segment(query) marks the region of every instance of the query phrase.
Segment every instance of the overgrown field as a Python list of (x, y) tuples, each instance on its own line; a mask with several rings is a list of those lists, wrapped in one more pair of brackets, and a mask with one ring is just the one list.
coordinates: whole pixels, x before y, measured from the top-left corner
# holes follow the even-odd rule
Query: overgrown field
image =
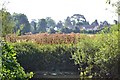
[(78, 34), (73, 33), (67, 34), (58, 34), (60, 33), (53, 34), (43, 33), (39, 33), (41, 34), (37, 34), (25, 35), (20, 36), (12, 35), (8, 35), (6, 36), (6, 40), (12, 42), (27, 42), (31, 41), (32, 42), (36, 42), (38, 44), (66, 44), (75, 43), (79, 42), (80, 39), (84, 39), (86, 37), (90, 38), (90, 37), (94, 38), (96, 36), (94, 35), (88, 35), (82, 34), (76, 33)]

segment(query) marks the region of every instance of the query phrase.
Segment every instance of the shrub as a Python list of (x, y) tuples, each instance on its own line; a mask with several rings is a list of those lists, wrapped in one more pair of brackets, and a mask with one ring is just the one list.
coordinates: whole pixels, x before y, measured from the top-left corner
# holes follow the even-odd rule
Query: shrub
[(78, 43), (77, 47), (77, 51), (74, 53), (73, 53), (72, 57), (74, 60), (76, 64), (79, 64), (80, 76), (82, 78), (96, 78), (94, 77), (99, 78), (119, 78), (120, 76), (119, 69), (120, 63), (119, 65), (120, 61), (120, 56), (118, 44), (118, 31), (116, 27), (118, 26), (113, 26), (113, 28), (111, 28), (110, 33), (102, 33), (97, 35), (96, 38), (92, 39), (93, 38), (88, 38), (84, 40), (82, 40)]
[(6, 42), (2, 41), (1, 44), (2, 42), (2, 57), (1, 55), (2, 61), (2, 70), (0, 78), (1, 76), (2, 78), (2, 80), (26, 80), (32, 77), (33, 75), (33, 73), (31, 72), (26, 74), (24, 71), (24, 70), (17, 61), (16, 56), (16, 52), (15, 52), (13, 47)]

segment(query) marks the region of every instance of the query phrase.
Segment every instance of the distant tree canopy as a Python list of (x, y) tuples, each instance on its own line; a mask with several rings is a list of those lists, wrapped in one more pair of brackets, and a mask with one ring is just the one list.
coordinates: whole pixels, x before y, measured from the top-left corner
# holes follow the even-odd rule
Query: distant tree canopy
[(30, 32), (31, 27), (30, 26), (29, 22), (26, 15), (19, 13), (21, 14), (14, 13), (13, 15), (13, 19), (15, 23), (14, 32), (15, 32), (20, 29), (21, 25), (23, 25), (23, 30), (22, 28), (21, 34), (24, 34)]
[[(80, 30), (81, 26), (91, 26), (96, 27), (94, 26), (99, 26), (99, 24), (97, 20), (96, 20), (91, 24), (89, 24), (89, 23), (84, 16), (84, 15), (79, 14), (75, 14), (71, 16), (69, 16), (63, 21), (59, 21), (56, 23), (51, 17), (41, 18), (43, 19), (38, 19), (38, 21), (34, 19), (34, 21), (33, 19), (29, 25), (29, 23), (27, 19), (27, 16), (23, 14), (13, 14), (13, 18), (16, 24), (14, 31), (15, 32), (18, 30), (20, 30), (20, 33), (23, 34), (28, 32), (32, 32), (33, 34), (38, 33), (45, 33), (43, 32), (53, 33), (57, 32), (64, 33), (69, 33), (73, 32), (76, 33), (80, 33), (84, 32), (87, 33), (91, 33), (94, 31), (82, 31)], [(107, 20), (105, 23), (104, 21), (101, 25), (103, 28), (103, 26), (107, 26), (108, 24)], [(21, 29), (21, 25), (23, 28), (24, 29)], [(27, 25), (29, 26), (26, 26)]]
[(65, 26), (72, 26), (71, 20), (69, 19), (72, 19), (68, 16), (65, 20), (65, 24), (64, 22)]
[(44, 19), (39, 19), (38, 23), (37, 24), (38, 32), (42, 33), (46, 32), (47, 24), (46, 20)]
[(57, 28), (60, 29), (63, 27), (63, 22), (61, 21), (59, 21), (56, 25)]
[(52, 19), (50, 18), (52, 17), (46, 17), (47, 27), (50, 28), (55, 28), (56, 24), (54, 20)]
[[(56, 22), (50, 17), (47, 17), (43, 19), (39, 19), (38, 21), (36, 20), (32, 20), (30, 24), (27, 17), (25, 14), (17, 13), (15, 13), (11, 15), (5, 8), (3, 8), (0, 10), (0, 14), (3, 16), (0, 16), (0, 24), (2, 24), (2, 28), (0, 30), (2, 32), (2, 36), (4, 36), (8, 34), (15, 33), (21, 35), (22, 35), (29, 32), (36, 33), (41, 33), (45, 32), (52, 33), (58, 32), (65, 33), (76, 32), (74, 33), (82, 32), (81, 30), (80, 32), (80, 27), (85, 25), (94, 26), (92, 27), (99, 26), (109, 26), (110, 24), (106, 21), (102, 22), (99, 24), (97, 20), (97, 19), (90, 24), (89, 23), (86, 19), (84, 15), (78, 14), (74, 14), (71, 16), (67, 16), (65, 20), (64, 21), (60, 21)], [(117, 12), (119, 16), (120, 14), (120, 2), (119, 0), (115, 3), (111, 2), (114, 0), (106, 0), (108, 4), (109, 4), (116, 8), (116, 12)], [(115, 20), (114, 19), (115, 24), (119, 23), (119, 21)]]
[(36, 27), (37, 24), (33, 19), (30, 24), (31, 26), (31, 31), (32, 33), (36, 33), (37, 31), (37, 25)]
[[(18, 35), (23, 35), (27, 33), (29, 34), (30, 33), (34, 33), (32, 34), (39, 33), (45, 33), (43, 32), (53, 33), (57, 32), (64, 33), (72, 33), (70, 32), (79, 33), (92, 33), (93, 31), (86, 30), (89, 28), (87, 27), (93, 27), (93, 28), (97, 26), (101, 27), (108, 26), (109, 26), (109, 23), (106, 21), (102, 22), (99, 26), (98, 20), (97, 22), (97, 19), (90, 24), (89, 23), (86, 19), (84, 15), (78, 14), (74, 14), (71, 16), (67, 16), (65, 20), (64, 21), (60, 21), (56, 22), (50, 17), (48, 17), (36, 20), (34, 19), (29, 23), (28, 19), (26, 15), (21, 13), (15, 13), (11, 15), (10, 13), (3, 9), (4, 10), (0, 10), (0, 11), (2, 14), (2, 16), (0, 17), (2, 24), (3, 22), (2, 26), (2, 30), (3, 36), (8, 35), (6, 34), (14, 33)], [(115, 23), (117, 24), (117, 20)]]

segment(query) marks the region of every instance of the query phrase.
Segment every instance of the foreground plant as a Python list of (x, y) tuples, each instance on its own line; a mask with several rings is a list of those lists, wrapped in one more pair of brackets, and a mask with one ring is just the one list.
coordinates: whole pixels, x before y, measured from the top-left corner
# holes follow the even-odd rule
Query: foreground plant
[(2, 79), (0, 80), (28, 80), (28, 79), (33, 77), (33, 72), (27, 73), (26, 74), (24, 70), (17, 61), (16, 56), (16, 52), (15, 52), (13, 47), (6, 42), (2, 41), (1, 40), (2, 46), (2, 57), (1, 55), (2, 61), (2, 71), (0, 77), (2, 77)]

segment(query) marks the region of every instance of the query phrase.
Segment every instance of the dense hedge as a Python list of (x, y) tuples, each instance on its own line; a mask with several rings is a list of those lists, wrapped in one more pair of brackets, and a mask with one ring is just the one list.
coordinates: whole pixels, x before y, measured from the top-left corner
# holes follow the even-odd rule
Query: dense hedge
[(2, 46), (2, 56), (1, 54), (2, 62), (2, 70), (0, 76), (1, 80), (27, 80), (33, 76), (33, 73), (31, 72), (26, 74), (24, 70), (21, 66), (17, 61), (16, 56), (16, 52), (15, 52), (13, 47), (9, 44), (3, 41), (1, 41), (1, 45), (2, 44), (0, 47)]
[(57, 45), (40, 45), (35, 43), (27, 42), (23, 42), (19, 43), (15, 43), (14, 45), (16, 49), (17, 53), (17, 57), (18, 61), (19, 61), (26, 71), (77, 71), (77, 66), (75, 66), (74, 62), (75, 61), (70, 58), (72, 58), (71, 53), (72, 52), (76, 51), (75, 50), (72, 46), (73, 45), (61, 45), (63, 44)]

